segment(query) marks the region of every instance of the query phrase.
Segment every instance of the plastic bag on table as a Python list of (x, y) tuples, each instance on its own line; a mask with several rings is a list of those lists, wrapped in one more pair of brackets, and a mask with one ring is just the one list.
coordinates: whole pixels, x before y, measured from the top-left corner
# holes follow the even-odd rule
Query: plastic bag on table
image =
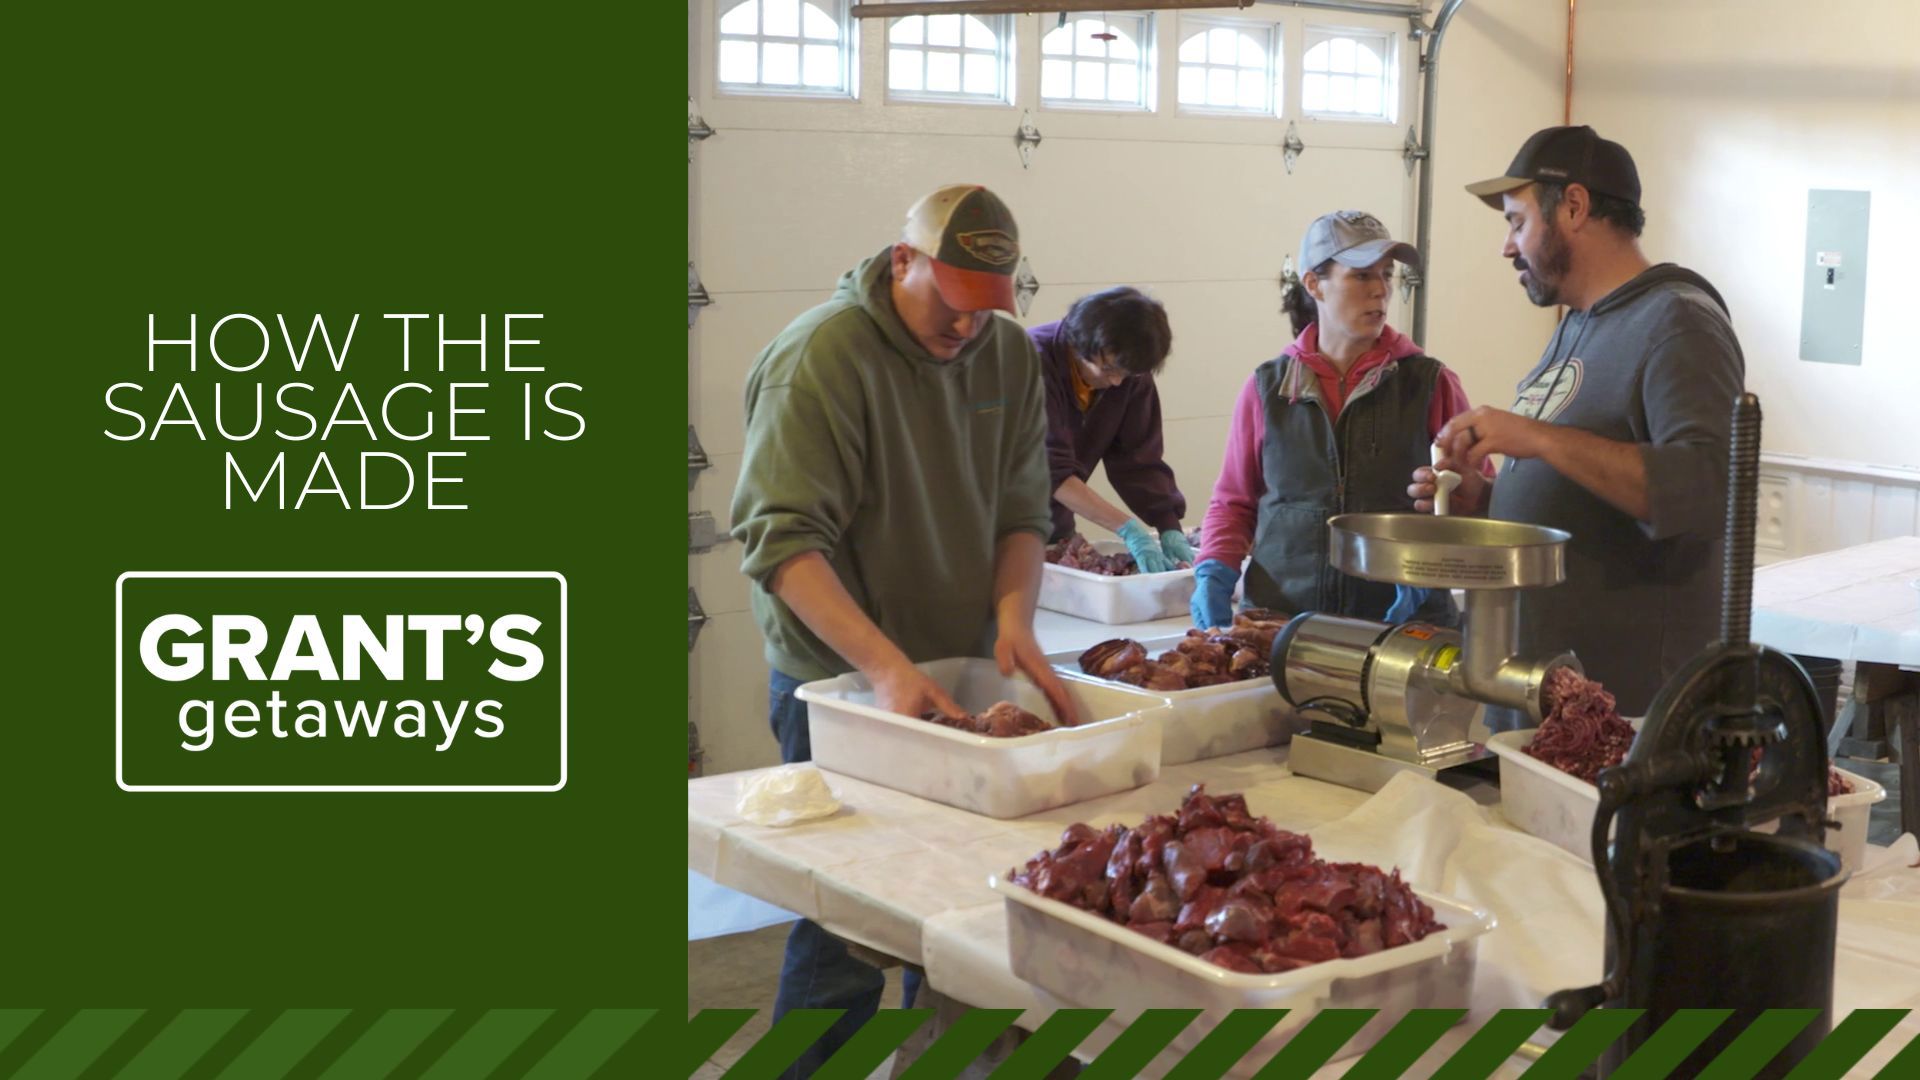
[(782, 827), (829, 816), (837, 812), (841, 804), (816, 766), (806, 763), (793, 763), (744, 777), (738, 783), (739, 795), (735, 810), (747, 821), (763, 826)]

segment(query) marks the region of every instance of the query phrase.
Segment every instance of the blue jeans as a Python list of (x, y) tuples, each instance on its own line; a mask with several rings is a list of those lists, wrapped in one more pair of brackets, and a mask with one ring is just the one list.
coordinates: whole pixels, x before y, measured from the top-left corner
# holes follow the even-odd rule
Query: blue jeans
[[(775, 1023), (792, 1009), (820, 1008), (843, 1009), (846, 1013), (781, 1075), (786, 1080), (804, 1080), (820, 1069), (879, 1009), (885, 980), (880, 970), (849, 955), (845, 943), (809, 920), (801, 919), (790, 932), (774, 1009)], [(769, 722), (785, 763), (811, 760), (806, 704), (793, 694), (802, 681), (773, 670), (769, 679)], [(902, 978), (902, 1008), (911, 1008), (923, 978), (917, 969), (906, 968)]]

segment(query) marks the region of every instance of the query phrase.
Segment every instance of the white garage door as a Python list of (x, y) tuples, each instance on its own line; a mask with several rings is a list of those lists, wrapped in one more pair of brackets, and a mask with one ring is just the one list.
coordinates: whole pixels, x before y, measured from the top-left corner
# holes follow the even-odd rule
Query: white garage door
[[(841, 273), (895, 239), (907, 206), (946, 182), (986, 183), (1013, 207), (1038, 289), (1023, 324), (1057, 319), (1078, 296), (1119, 283), (1143, 287), (1167, 304), (1175, 345), (1161, 382), (1168, 454), (1197, 524), (1217, 474), (1230, 404), (1252, 368), (1280, 351), (1292, 335), (1279, 308), (1279, 276), (1308, 222), (1330, 209), (1367, 208), (1402, 236), (1410, 235), (1412, 187), (1400, 150), (1412, 112), (1415, 58), (1402, 21), (1255, 6), (1245, 12), (1156, 13), (1139, 24), (1118, 13), (1107, 23), (1028, 15), (985, 21), (955, 48), (923, 47), (936, 28), (921, 22), (920, 47), (900, 45), (895, 62), (965, 68), (987, 52), (981, 30), (1010, 29), (1011, 103), (892, 101), (886, 23), (870, 20), (855, 28), (857, 96), (807, 97), (777, 87), (753, 94), (723, 87), (717, 75), (723, 41), (735, 77), (753, 57), (753, 77), (807, 79), (805, 28), (845, 12), (831, 0), (693, 0), (688, 4), (693, 107), (718, 134), (697, 144), (690, 169), (690, 255), (712, 300), (690, 331), (689, 419), (713, 462), (691, 492), (689, 510), (713, 513), (723, 533), (743, 447), (742, 387), (752, 358), (793, 316), (826, 298)], [(765, 667), (735, 544), (689, 557), (689, 578), (710, 618), (690, 658), (691, 707), (711, 773), (774, 763), (778, 754), (766, 727)], [(1054, 59), (1052, 72), (1125, 81), (1134, 38), (1152, 106), (1069, 107), (1041, 101), (1042, 60)], [(1226, 115), (1181, 105), (1183, 43), (1188, 93), (1212, 84), (1215, 102), (1264, 105), (1264, 114)], [(1302, 110), (1303, 91), (1324, 108), (1366, 106), (1374, 86), (1382, 87), (1381, 119), (1330, 118)], [(1056, 31), (1049, 44), (1099, 42), (1118, 60), (1042, 54), (1042, 34)], [(1024, 165), (1014, 136), (1025, 118), (1042, 139)], [(1289, 173), (1282, 148), (1291, 125), (1306, 148)], [(1406, 326), (1405, 302), (1396, 295), (1391, 321)], [(1279, 103), (1258, 99), (1263, 78)]]

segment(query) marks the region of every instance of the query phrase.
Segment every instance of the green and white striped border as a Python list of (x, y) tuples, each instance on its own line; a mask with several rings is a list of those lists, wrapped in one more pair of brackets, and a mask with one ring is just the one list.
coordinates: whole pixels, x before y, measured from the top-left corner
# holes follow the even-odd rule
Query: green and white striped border
[[(1389, 1080), (1400, 1077), (1464, 1016), (1464, 1010), (1424, 1009), (1410, 1011), (1344, 1072), (1345, 1080)], [(1333, 1058), (1376, 1014), (1375, 1010), (1327, 1010), (1319, 1013), (1256, 1071), (1257, 1080), (1305, 1078)], [(1436, 1080), (1484, 1080), (1545, 1025), (1548, 1010), (1502, 1010), (1490, 1017), (1432, 1076)], [(1838, 1021), (1826, 1039), (1789, 1074), (1789, 1080), (1839, 1080), (1904, 1018), (1908, 1010), (1857, 1010)], [(1592, 1010), (1524, 1071), (1528, 1080), (1575, 1080), (1641, 1016), (1640, 1010)], [(1136, 1075), (1200, 1014), (1195, 1010), (1154, 1010), (1143, 1014), (1084, 1068), (1080, 1080), (1119, 1080)], [(1109, 1017), (1108, 1010), (1056, 1010), (992, 1075), (995, 1080), (1040, 1080)], [(1282, 1009), (1231, 1012), (1167, 1076), (1167, 1080), (1214, 1080), (1238, 1063), (1286, 1013)], [(1613, 1080), (1666, 1078), (1732, 1014), (1727, 1010), (1686, 1010), (1664, 1023), (1613, 1075)], [(1818, 1015), (1811, 1010), (1772, 1010), (1755, 1019), (1701, 1074), (1699, 1080), (1739, 1080), (1753, 1076)], [(945, 1080), (956, 1076), (1019, 1016), (1013, 1010), (974, 1010), (955, 1022), (908, 1070), (904, 1080)], [(881, 1011), (815, 1075), (816, 1080), (863, 1080), (932, 1015), (928, 1010)], [(797, 1010), (785, 1016), (725, 1073), (729, 1080), (774, 1078), (842, 1015), (836, 1010)], [(754, 1015), (752, 1010), (704, 1010), (689, 1020), (681, 1067), (670, 1071), (674, 1077), (690, 1075)], [(1913, 1040), (1878, 1073), (1880, 1077), (1920, 1080), (1920, 1040)]]
[[(0, 1080), (602, 1080), (690, 1076), (755, 1015), (753, 1010), (702, 1010), (681, 1029), (646, 1009), (547, 1010), (157, 1009), (72, 1010), (0, 1009)], [(1390, 1080), (1404, 1075), (1464, 1014), (1462, 1010), (1412, 1009), (1343, 1073), (1348, 1080)], [(1830, 1034), (1788, 1074), (1790, 1080), (1837, 1080), (1864, 1059), (1907, 1016), (1907, 1010), (1858, 1010), (1839, 1019)], [(1377, 1014), (1372, 1010), (1329, 1010), (1318, 1013), (1270, 1059), (1258, 1064), (1257, 1080), (1306, 1077), (1333, 1058)], [(1547, 1010), (1503, 1010), (1493, 1015), (1432, 1075), (1437, 1080), (1482, 1080), (1543, 1028)], [(1197, 1010), (1153, 1010), (1142, 1015), (1085, 1067), (1081, 1080), (1119, 1080), (1136, 1075), (1200, 1015)], [(995, 1080), (1041, 1080), (1110, 1016), (1106, 1010), (1057, 1010), (992, 1073)], [(1635, 1010), (1591, 1011), (1525, 1069), (1527, 1080), (1576, 1080), (1641, 1015)], [(1241, 1061), (1286, 1013), (1282, 1010), (1244, 1010), (1226, 1016), (1167, 1076), (1167, 1080), (1213, 1080)], [(906, 1080), (945, 1080), (957, 1076), (1018, 1018), (1017, 1010), (973, 1010), (957, 1019), (907, 1070)], [(1668, 1076), (1731, 1016), (1726, 1010), (1686, 1010), (1669, 1019), (1613, 1075), (1614, 1080), (1649, 1080)], [(1749, 1024), (1703, 1072), (1699, 1080), (1734, 1080), (1753, 1076), (1817, 1016), (1810, 1010), (1773, 1010)], [(772, 1080), (841, 1016), (838, 1010), (796, 1010), (783, 1017), (725, 1072), (732, 1080)], [(815, 1074), (818, 1080), (863, 1080), (932, 1016), (931, 1010), (883, 1010)], [(1893, 1052), (1878, 1077), (1920, 1079), (1920, 1038)], [(678, 1061), (662, 1042), (679, 1041)]]
[(643, 1062), (638, 1034), (656, 1010), (455, 1009), (125, 1009), (0, 1009), (0, 1080), (482, 1080), (579, 1080), (666, 1075)]

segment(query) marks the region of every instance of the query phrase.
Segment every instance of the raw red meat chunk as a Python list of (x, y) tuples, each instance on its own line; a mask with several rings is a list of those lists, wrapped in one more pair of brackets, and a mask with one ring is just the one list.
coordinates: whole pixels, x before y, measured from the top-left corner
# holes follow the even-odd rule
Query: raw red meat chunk
[(1040, 717), (1009, 702), (1002, 701), (995, 704), (983, 713), (954, 717), (932, 712), (923, 715), (920, 719), (976, 734), (1004, 738), (1020, 737), (1050, 730), (1052, 725)]
[(1156, 657), (1150, 657), (1142, 644), (1131, 639), (1115, 639), (1092, 646), (1078, 658), (1082, 670), (1087, 674), (1152, 690), (1175, 691), (1267, 677), (1273, 640), (1288, 618), (1259, 608), (1235, 614), (1232, 627), (1188, 631), (1180, 643)]
[(1137, 566), (1132, 556), (1125, 552), (1111, 555), (1103, 554), (1077, 533), (1046, 547), (1045, 557), (1047, 562), (1105, 576), (1128, 576), (1137, 573)]
[(1068, 827), (1058, 848), (1041, 853), (1009, 874), (1012, 881), (1037, 893), (1099, 915), (1224, 968), (1247, 973), (1276, 973), (1342, 957), (1359, 957), (1417, 940), (1444, 928), (1400, 876), (1363, 863), (1329, 863), (1314, 856), (1311, 839), (1250, 815), (1242, 795), (1209, 796), (1196, 784), (1175, 815), (1155, 815), (1133, 829), (1116, 824), (1101, 832), (1083, 823)]
[[(1045, 556), (1046, 562), (1105, 576), (1129, 576), (1138, 573), (1138, 568), (1131, 554), (1123, 552), (1109, 555), (1103, 554), (1081, 535), (1075, 534), (1046, 547)], [(1173, 569), (1189, 569), (1192, 563), (1178, 562)], [(1198, 541), (1191, 541), (1191, 546), (1198, 547)]]

